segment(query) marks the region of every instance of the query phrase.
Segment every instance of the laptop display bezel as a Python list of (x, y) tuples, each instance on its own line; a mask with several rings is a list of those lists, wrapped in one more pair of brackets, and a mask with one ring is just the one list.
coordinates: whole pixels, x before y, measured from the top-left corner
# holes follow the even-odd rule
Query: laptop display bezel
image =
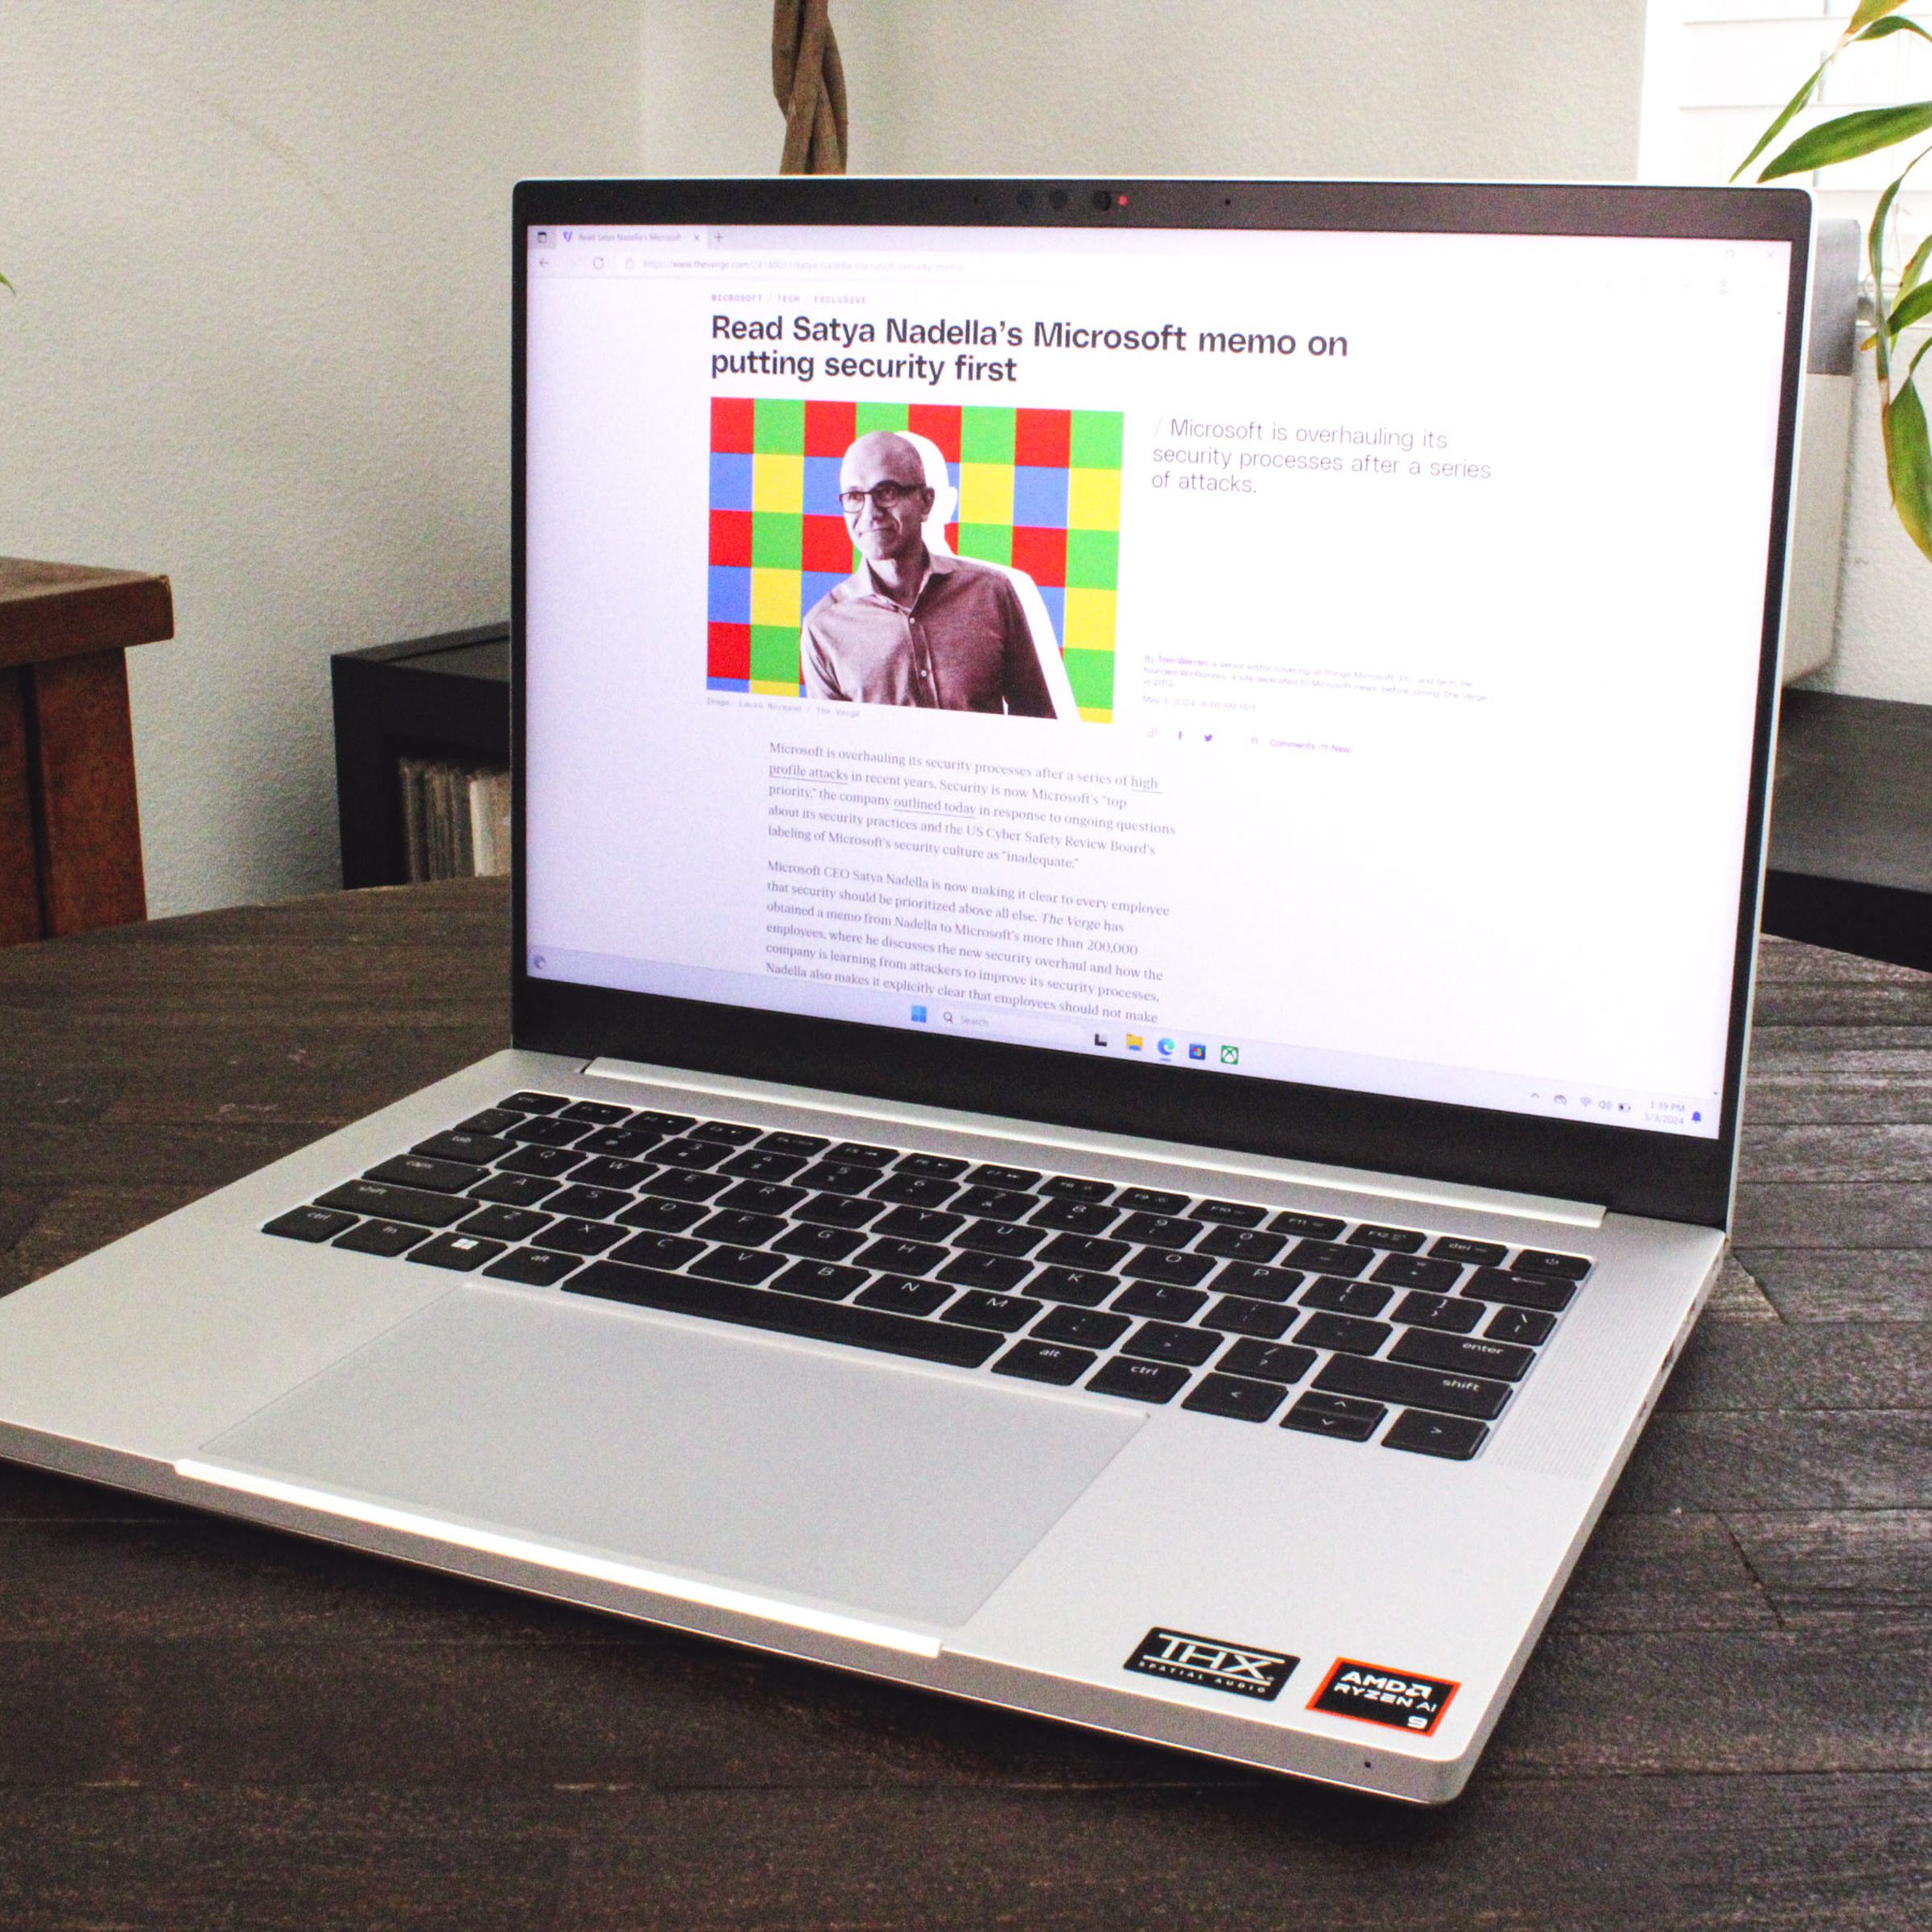
[[(1811, 200), (1803, 190), (1381, 183), (1108, 180), (881, 180), (818, 177), (770, 180), (529, 181), (517, 186), (513, 209), (512, 612), (514, 828), (513, 1035), (518, 1046), (567, 1055), (619, 1059), (1241, 1151), (1596, 1203), (1613, 1211), (1723, 1227), (1728, 1219), (1750, 1004), (1778, 673), (1777, 652), (1808, 268)], [(1195, 1078), (1166, 1066), (573, 984), (527, 972), (525, 874), (525, 439), (527, 232), (532, 227), (649, 223), (1354, 230), (1732, 239), (1789, 242), (1791, 266), (1755, 724), (1719, 1133), (1713, 1139), (1249, 1077)]]

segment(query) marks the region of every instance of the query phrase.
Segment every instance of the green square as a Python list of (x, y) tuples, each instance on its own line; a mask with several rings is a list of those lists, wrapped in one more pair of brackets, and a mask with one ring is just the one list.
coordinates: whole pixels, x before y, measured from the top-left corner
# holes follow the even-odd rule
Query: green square
[(1012, 526), (964, 523), (958, 526), (958, 555), (1006, 567), (1012, 564)]
[(909, 426), (909, 405), (881, 402), (860, 402), (857, 407), (856, 429), (857, 434), (862, 435), (876, 431), (904, 431)]
[(1013, 464), (1015, 460), (1016, 433), (1016, 411), (1012, 409), (968, 406), (962, 410), (961, 460), (967, 463)]
[(1119, 469), (1122, 464), (1123, 415), (1120, 411), (1074, 411), (1071, 414), (1071, 464), (1073, 468)]
[(803, 455), (805, 448), (805, 405), (803, 399), (760, 398), (754, 402), (754, 453)]
[(799, 679), (800, 634), (796, 628), (768, 625), (753, 625), (750, 633), (749, 676), (752, 680), (796, 684)]
[[(1112, 709), (1114, 666), (1113, 653), (1073, 648), (1063, 653), (1063, 662), (1078, 704), (1082, 709)], [(756, 638), (758, 634), (753, 630), (753, 674), (756, 677)]]
[(1118, 532), (1071, 529), (1067, 533), (1066, 580), (1067, 587), (1112, 590), (1117, 588)]
[(803, 517), (795, 512), (753, 512), (752, 564), (754, 567), (802, 569)]

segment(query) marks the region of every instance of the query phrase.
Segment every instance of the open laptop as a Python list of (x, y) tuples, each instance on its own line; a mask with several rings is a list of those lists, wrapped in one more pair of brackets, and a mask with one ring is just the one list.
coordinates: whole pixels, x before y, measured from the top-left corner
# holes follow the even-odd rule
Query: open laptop
[(0, 1302), (0, 1452), (443, 1570), (1015, 1708), (1422, 1802), (1461, 1789), (1717, 1273), (1725, 1248), (1747, 1032), (1810, 222), (1802, 192), (1334, 184), (796, 181), (526, 183), (514, 204), (515, 1046)]

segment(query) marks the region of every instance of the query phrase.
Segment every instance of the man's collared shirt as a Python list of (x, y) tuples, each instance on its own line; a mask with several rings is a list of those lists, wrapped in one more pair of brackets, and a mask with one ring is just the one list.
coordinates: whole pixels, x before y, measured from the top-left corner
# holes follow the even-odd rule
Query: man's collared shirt
[(929, 555), (927, 573), (909, 611), (881, 592), (866, 563), (816, 603), (803, 623), (801, 661), (806, 694), (812, 698), (1051, 717), (1054, 709), (1018, 594), (1004, 572), (972, 559), (934, 553)]

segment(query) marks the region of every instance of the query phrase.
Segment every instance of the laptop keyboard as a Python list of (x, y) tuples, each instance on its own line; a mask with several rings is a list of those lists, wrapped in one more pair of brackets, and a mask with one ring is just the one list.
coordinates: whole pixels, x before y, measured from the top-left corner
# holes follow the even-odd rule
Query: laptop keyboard
[(1591, 1270), (1588, 1257), (942, 1155), (522, 1091), (267, 1223), (264, 1232), (361, 1253), (1127, 1399), (1457, 1460), (1474, 1458)]

